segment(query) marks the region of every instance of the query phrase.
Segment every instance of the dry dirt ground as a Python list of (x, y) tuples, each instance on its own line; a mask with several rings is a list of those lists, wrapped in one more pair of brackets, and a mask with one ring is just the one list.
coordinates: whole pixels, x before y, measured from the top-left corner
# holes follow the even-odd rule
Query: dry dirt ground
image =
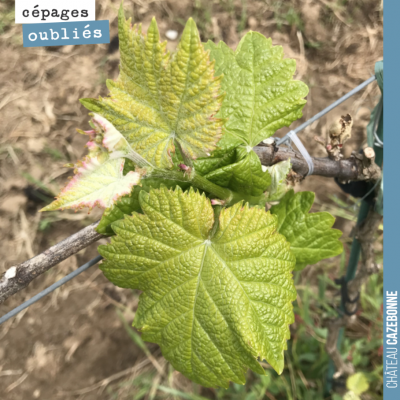
[[(0, 274), (9, 267), (33, 256), (99, 218), (100, 211), (73, 213), (67, 211), (44, 214), (38, 213), (47, 190), (57, 193), (71, 173), (63, 164), (75, 161), (85, 153), (85, 138), (77, 133), (76, 128), (88, 128), (88, 115), (77, 99), (107, 94), (104, 79), (117, 77), (118, 53), (108, 55), (108, 44), (96, 45), (37, 48), (22, 48), (22, 27), (13, 23), (13, 1), (7, 0), (0, 3), (0, 225)], [(95, 266), (88, 271), (20, 314), (0, 327), (0, 398), (9, 400), (48, 399), (99, 399), (123, 398), (125, 388), (113, 385), (121, 378), (133, 377), (142, 369), (160, 368), (168, 375), (169, 386), (184, 391), (190, 389), (190, 383), (164, 365), (157, 346), (149, 345), (152, 356), (148, 357), (130, 338), (123, 327), (122, 318), (132, 322), (138, 296), (127, 290), (121, 290), (108, 283)], [(303, 118), (309, 118), (373, 74), (375, 62), (382, 59), (382, 15), (380, 2), (375, 0), (334, 1), (330, 0), (277, 1), (125, 0), (124, 9), (147, 29), (152, 16), (156, 16), (163, 36), (168, 29), (174, 29), (181, 33), (184, 21), (191, 15), (197, 21), (203, 40), (223, 40), (233, 48), (248, 30), (256, 30), (271, 38), (274, 44), (284, 46), (285, 56), (297, 59), (296, 78), (305, 81), (311, 87)], [(346, 148), (347, 154), (366, 140), (365, 127), (379, 94), (375, 83), (302, 132), (301, 137), (312, 155), (323, 156), (323, 149), (312, 140), (315, 134), (325, 136), (330, 124), (342, 114), (350, 113), (354, 119), (353, 137)], [(54, 268), (0, 306), (2, 315), (96, 255), (96, 244)], [(333, 194), (346, 201), (332, 180), (310, 177), (298, 187), (314, 190), (320, 203), (326, 203)], [(112, 37), (116, 32), (116, 18), (119, 0), (97, 0), (97, 19), (110, 19)], [(352, 223), (338, 217), (337, 226), (344, 230), (344, 238), (349, 235)], [(202, 391), (203, 396), (213, 398), (213, 391)], [(167, 46), (173, 50), (178, 42), (172, 41)]]

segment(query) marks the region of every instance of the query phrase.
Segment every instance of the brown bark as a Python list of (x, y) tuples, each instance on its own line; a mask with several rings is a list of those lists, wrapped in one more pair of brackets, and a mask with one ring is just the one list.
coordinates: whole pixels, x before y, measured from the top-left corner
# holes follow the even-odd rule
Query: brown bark
[[(327, 158), (322, 158), (312, 157), (314, 165), (314, 171), (313, 175), (318, 175), (328, 177), (336, 177), (341, 181), (351, 181), (379, 179), (375, 173), (372, 177), (369, 169), (365, 168), (361, 154), (361, 160), (359, 155), (352, 155), (350, 158), (337, 161)], [(257, 146), (252, 148), (260, 159), (262, 165), (270, 166), (290, 158), (292, 165), (292, 170), (304, 178), (307, 174), (308, 170), (308, 165), (300, 153), (285, 147), (278, 147), (271, 145), (267, 146)], [(376, 166), (375, 163), (374, 171)]]
[(90, 225), (51, 247), (44, 252), (16, 266), (10, 267), (0, 279), (0, 303), (4, 302), (7, 298), (24, 288), (34, 279), (62, 261), (103, 237), (94, 230), (98, 224), (97, 222)]

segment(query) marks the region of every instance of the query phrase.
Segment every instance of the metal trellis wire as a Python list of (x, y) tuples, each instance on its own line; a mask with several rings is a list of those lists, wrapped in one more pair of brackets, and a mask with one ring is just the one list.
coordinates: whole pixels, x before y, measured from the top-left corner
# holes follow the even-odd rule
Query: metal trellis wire
[[(28, 307), (75, 277), (100, 261), (103, 258), (99, 255), (73, 272), (58, 281), (11, 311), (0, 318), (0, 325), (17, 314), (24, 309)], [(376, 80), (375, 74), (374, 75), (355, 88), (323, 110), (290, 132), (282, 138), (277, 140), (276, 143), (278, 146), (290, 141), (292, 136), (296, 134), (320, 118), (346, 100), (364, 88), (369, 84)]]
[[(371, 83), (377, 79), (374, 75), (355, 88), (323, 110), (293, 130), (296, 134), (297, 133), (304, 129), (336, 107), (349, 98), (364, 88)], [(276, 142), (278, 146), (283, 144), (290, 140), (290, 135), (288, 134), (283, 137)]]
[(0, 325), (17, 314), (21, 311), (33, 304), (45, 296), (74, 278), (91, 267), (99, 262), (103, 257), (99, 255), (94, 258), (77, 269), (71, 273), (59, 280), (39, 293), (17, 307), (0, 318)]

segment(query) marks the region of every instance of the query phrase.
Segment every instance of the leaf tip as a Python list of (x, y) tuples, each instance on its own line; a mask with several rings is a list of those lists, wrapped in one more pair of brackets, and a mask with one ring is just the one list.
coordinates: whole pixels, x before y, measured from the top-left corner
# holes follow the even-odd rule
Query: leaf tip
[(199, 34), (196, 23), (192, 17), (191, 17), (187, 20), (182, 36), (183, 37), (187, 35), (191, 35), (193, 34), (197, 36), (200, 42), (200, 39)]
[(57, 199), (51, 203), (39, 210), (39, 212), (52, 211), (54, 211), (60, 209), (60, 208), (57, 203)]
[(118, 14), (118, 18), (119, 22), (125, 22), (125, 17), (124, 10), (123, 6), (124, 4), (123, 0), (122, 0), (119, 7)]
[(147, 32), (148, 37), (151, 36), (152, 36), (153, 42), (159, 42), (160, 38), (158, 26), (155, 16), (153, 16), (151, 20), (151, 22)]
[(98, 100), (91, 98), (83, 98), (78, 100), (80, 101), (80, 102), (84, 107), (90, 111), (95, 111), (95, 112), (100, 110), (100, 108), (97, 103), (98, 101)]

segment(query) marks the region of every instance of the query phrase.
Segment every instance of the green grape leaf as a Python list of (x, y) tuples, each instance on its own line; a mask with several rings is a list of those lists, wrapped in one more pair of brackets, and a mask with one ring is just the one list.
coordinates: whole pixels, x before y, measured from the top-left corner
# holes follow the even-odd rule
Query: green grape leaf
[(100, 267), (109, 280), (120, 287), (143, 290), (133, 325), (142, 331), (144, 340), (159, 344), (165, 358), (179, 371), (194, 381), (204, 386), (229, 386), (229, 381), (244, 384), (247, 367), (260, 374), (265, 373), (256, 358), (266, 359), (279, 374), (284, 368), (284, 350), (290, 334), (288, 325), (295, 321), (291, 303), (297, 298), (292, 277), (295, 260), (284, 237), (276, 232), (277, 218), (259, 207), (250, 208), (241, 202), (221, 211), (215, 233), (213, 210), (209, 199), (191, 189), (187, 193), (176, 187), (174, 191), (162, 188), (152, 190), (148, 193), (141, 191), (139, 197), (140, 206), (144, 214), (133, 214), (113, 223), (112, 227), (116, 234), (108, 245), (98, 247), (105, 260)]
[[(221, 168), (235, 162), (236, 158), (236, 149), (239, 143), (235, 141), (228, 141), (224, 139), (228, 136), (224, 135), (218, 144), (218, 148), (213, 152), (210, 157), (200, 158), (194, 161), (194, 165), (196, 172), (200, 173), (200, 175), (204, 176), (213, 171), (219, 168)], [(224, 147), (220, 149), (220, 144), (224, 141)]]
[(235, 52), (224, 43), (220, 41), (217, 45), (210, 41), (204, 47), (210, 50), (210, 58), (215, 61), (216, 76), (223, 74), (221, 89), (227, 93), (217, 116), (227, 120), (224, 129), (251, 148), (272, 135), (281, 127), (288, 126), (294, 121), (302, 116), (302, 109), (307, 100), (302, 99), (308, 94), (308, 88), (303, 82), (292, 80), (297, 65), (294, 59), (283, 59), (283, 50), (281, 46), (272, 46), (272, 41), (261, 34), (256, 32), (249, 32), (241, 40)]
[(107, 153), (104, 153), (97, 157), (90, 157), (88, 156), (77, 164), (76, 174), (62, 191), (55, 201), (40, 211), (47, 211), (72, 208), (75, 209), (86, 207), (92, 208), (97, 205), (103, 208), (109, 207), (122, 196), (131, 192), (133, 186), (139, 184), (141, 176), (138, 172), (129, 171), (127, 175), (123, 175), (123, 171), (125, 159), (121, 158), (115, 159), (109, 159)]
[(141, 31), (141, 25), (130, 27), (131, 21), (125, 21), (122, 5), (119, 11), (119, 35), (121, 59), (120, 74), (116, 82), (108, 80), (107, 85), (110, 91), (110, 97), (95, 99), (81, 99), (81, 103), (88, 109), (106, 118), (122, 134), (134, 151), (157, 167), (168, 167), (172, 165), (171, 154), (174, 150), (174, 141), (178, 142), (185, 153), (194, 159), (208, 154), (214, 149), (222, 134), (221, 129), (223, 121), (214, 117), (221, 105), (222, 97), (219, 93), (221, 77), (214, 78), (214, 63), (210, 62), (208, 52), (204, 50), (195, 22), (189, 19), (183, 32), (176, 54), (171, 57), (166, 51), (166, 43), (160, 43), (160, 37), (156, 21), (153, 18), (146, 36)]
[[(113, 235), (114, 231), (112, 230), (111, 225), (113, 222), (123, 218), (125, 214), (126, 215), (131, 215), (133, 211), (139, 212), (141, 211), (139, 201), (139, 192), (144, 189), (139, 186), (135, 186), (132, 192), (122, 197), (117, 201), (110, 207), (105, 210), (99, 223), (96, 229), (97, 232), (104, 235)], [(142, 180), (142, 185), (143, 187), (144, 180)]]
[[(251, 148), (263, 140), (274, 134), (276, 130), (284, 126), (288, 126), (295, 120), (302, 116), (302, 109), (306, 101), (302, 98), (309, 92), (307, 86), (303, 83), (292, 79), (296, 67), (295, 60), (283, 59), (282, 46), (272, 46), (271, 40), (256, 32), (249, 32), (243, 38), (234, 52), (222, 42), (217, 45), (210, 41), (205, 46), (210, 52), (211, 59), (215, 60), (216, 74), (224, 76), (221, 85), (226, 94), (219, 112), (217, 116), (227, 121), (224, 127), (224, 135), (218, 146), (221, 150), (227, 147), (230, 151), (234, 145), (237, 149), (235, 160), (227, 164), (228, 157), (223, 158), (221, 163), (215, 162), (219, 157), (213, 153), (211, 158), (199, 160), (194, 166), (200, 165), (200, 173), (212, 182), (235, 191), (249, 194), (253, 196), (259, 196), (265, 192), (271, 183), (271, 178), (268, 170), (264, 171), (258, 158)], [(281, 190), (277, 196), (285, 194)]]
[[(235, 161), (227, 165), (222, 165), (218, 168), (212, 170), (204, 176), (206, 178), (217, 185), (231, 189), (239, 193), (244, 193), (253, 196), (259, 196), (263, 194), (271, 184), (271, 177), (268, 171), (263, 171), (260, 160), (254, 151), (248, 152), (244, 147), (239, 147), (235, 149)], [(225, 157), (226, 162), (228, 157)], [(208, 162), (209, 166), (212, 163)]]
[(284, 196), (288, 190), (289, 186), (286, 182), (286, 178), (291, 168), (291, 163), (289, 159), (268, 167), (264, 166), (263, 165), (262, 170), (268, 171), (271, 176), (271, 184), (268, 188), (268, 196), (266, 200), (268, 202), (272, 202), (280, 200)]
[(279, 204), (272, 207), (270, 211), (278, 217), (278, 232), (285, 236), (290, 243), (290, 249), (296, 258), (296, 270), (300, 270), (309, 264), (314, 264), (320, 260), (338, 255), (343, 251), (343, 246), (339, 239), (342, 234), (338, 229), (331, 229), (336, 219), (331, 214), (324, 212), (309, 213), (315, 197), (314, 192), (300, 192), (295, 195), (293, 190), (289, 190), (282, 199)]
[(170, 180), (164, 180), (156, 178), (145, 178), (147, 177), (141, 179), (141, 186), (135, 186), (130, 194), (123, 196), (110, 207), (105, 210), (99, 224), (96, 229), (97, 232), (104, 235), (114, 235), (114, 232), (111, 226), (112, 223), (120, 219), (124, 218), (124, 215), (130, 215), (134, 212), (142, 212), (139, 201), (139, 194), (142, 190), (149, 192), (152, 188), (156, 189), (163, 185), (169, 188), (174, 188), (179, 185), (182, 189), (186, 189), (189, 185), (189, 183)]

